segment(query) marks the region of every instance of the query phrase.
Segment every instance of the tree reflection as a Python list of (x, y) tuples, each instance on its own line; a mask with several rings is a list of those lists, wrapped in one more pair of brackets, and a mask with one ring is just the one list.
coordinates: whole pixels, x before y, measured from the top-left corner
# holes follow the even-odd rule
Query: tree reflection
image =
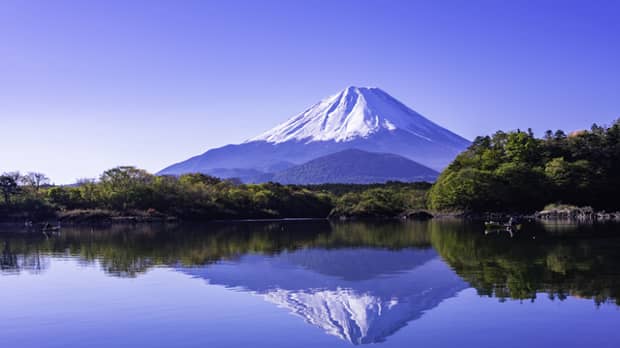
[(49, 261), (37, 251), (22, 252), (20, 253), (16, 252), (11, 246), (11, 240), (6, 240), (4, 241), (0, 241), (0, 245), (2, 246), (2, 253), (0, 257), (0, 273), (7, 274), (18, 273), (22, 271), (26, 271), (37, 274), (48, 268)]
[(507, 299), (534, 300), (539, 293), (547, 293), (550, 298), (565, 299), (568, 295), (593, 299), (597, 304), (610, 301), (620, 305), (620, 243), (615, 226), (583, 226), (546, 231), (543, 226), (529, 225), (513, 238), (501, 235), (483, 235), (481, 226), (455, 221), (356, 223), (333, 223), (320, 221), (312, 222), (231, 223), (192, 225), (117, 225), (96, 228), (86, 227), (64, 228), (60, 235), (46, 239), (43, 235), (17, 232), (0, 234), (0, 245), (2, 252), (0, 263), (2, 273), (14, 273), (22, 271), (39, 272), (44, 270), (50, 257), (56, 255), (76, 256), (82, 263), (97, 263), (111, 276), (134, 277), (157, 265), (190, 267), (206, 265), (224, 260), (232, 260), (247, 254), (273, 255), (305, 248), (320, 249), (351, 248), (363, 247), (396, 250), (407, 248), (434, 248), (458, 275), (475, 287), (481, 295)]
[(549, 234), (538, 226), (530, 226), (529, 233), (522, 234), (516, 239), (486, 236), (461, 230), (462, 226), (433, 223), (431, 237), (433, 246), (463, 279), (469, 282), (482, 295), (497, 297), (502, 300), (508, 299), (535, 300), (537, 293), (546, 292), (550, 298), (563, 300), (569, 295), (593, 299), (598, 304), (609, 301), (614, 301), (620, 306), (620, 256), (617, 251), (620, 246), (620, 239), (613, 234), (607, 233), (612, 226), (594, 227), (570, 230), (575, 233), (561, 234), (556, 230)]

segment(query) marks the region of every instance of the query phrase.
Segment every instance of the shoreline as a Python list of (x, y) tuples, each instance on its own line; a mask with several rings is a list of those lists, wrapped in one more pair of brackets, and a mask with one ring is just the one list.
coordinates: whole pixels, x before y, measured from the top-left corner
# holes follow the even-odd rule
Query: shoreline
[(146, 211), (136, 211), (125, 214), (108, 210), (80, 210), (57, 212), (54, 216), (40, 217), (36, 220), (28, 217), (34, 215), (30, 212), (24, 212), (4, 217), (0, 221), (0, 225), (23, 226), (27, 223), (37, 226), (49, 223), (58, 223), (70, 225), (98, 225), (121, 224), (150, 223), (232, 223), (275, 222), (333, 221), (407, 221), (448, 220), (452, 219), (472, 221), (502, 221), (511, 218), (526, 221), (585, 223), (604, 222), (620, 222), (620, 212), (614, 212), (596, 211), (589, 207), (581, 207), (561, 205), (551, 207), (531, 214), (498, 212), (434, 212), (426, 209), (408, 210), (393, 216), (369, 215), (329, 215), (325, 217), (258, 217), (236, 218), (183, 218), (161, 214), (150, 214)]

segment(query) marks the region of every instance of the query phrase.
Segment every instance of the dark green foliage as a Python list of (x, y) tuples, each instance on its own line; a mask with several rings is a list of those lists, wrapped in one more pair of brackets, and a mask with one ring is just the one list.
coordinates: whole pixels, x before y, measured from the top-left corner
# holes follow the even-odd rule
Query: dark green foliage
[(427, 182), (422, 182), (406, 183), (395, 181), (389, 181), (384, 184), (327, 184), (307, 185), (301, 186), (313, 191), (325, 191), (333, 194), (337, 196), (340, 196), (346, 193), (353, 192), (361, 192), (369, 189), (378, 188), (384, 188), (395, 191), (407, 189), (413, 189), (427, 191), (432, 187), (432, 184)]
[(282, 218), (286, 217), (325, 218), (332, 212), (339, 215), (372, 217), (393, 217), (407, 210), (424, 208), (425, 195), (431, 184), (421, 183), (410, 184), (394, 182), (372, 185), (331, 185), (309, 186), (282, 185), (277, 183), (251, 184), (244, 185), (230, 180), (223, 180), (203, 174), (188, 174), (180, 176), (155, 176), (135, 167), (118, 167), (105, 171), (98, 181), (83, 180), (72, 186), (45, 186), (30, 184), (19, 186), (6, 175), (6, 192), (11, 199), (0, 205), (0, 220), (42, 219), (56, 216), (77, 221), (94, 221), (100, 218), (116, 218), (124, 216), (132, 216), (141, 218), (164, 217), (176, 217), (187, 220)]
[(382, 187), (376, 187), (370, 188), (360, 191), (352, 191), (344, 194), (337, 198), (336, 205), (331, 214), (333, 216), (358, 217), (393, 217), (410, 210), (418, 210), (427, 208), (425, 204), (427, 189), (417, 187), (417, 185), (408, 185), (402, 186), (389, 184)]
[(47, 177), (38, 173), (30, 173), (25, 176), (20, 175), (17, 171), (0, 175), (0, 189), (3, 199), (0, 203), (0, 220), (10, 220), (11, 218), (28, 219), (39, 219), (48, 217), (54, 215), (54, 208), (45, 197), (45, 194), (39, 191), (42, 185), (47, 185)]
[(559, 202), (578, 205), (589, 205), (598, 209), (615, 210), (620, 208), (617, 198), (620, 188), (620, 120), (609, 128), (593, 125), (590, 131), (575, 132), (567, 137), (563, 131), (547, 131), (543, 139), (536, 139), (531, 131), (525, 132), (519, 131), (507, 133), (499, 131), (492, 136), (478, 137), (467, 150), (458, 156), (455, 160), (441, 175), (429, 194), (429, 204), (431, 208), (439, 210), (530, 212), (544, 208), (545, 204)]
[(433, 246), (447, 263), (451, 265), (455, 272), (476, 289), (480, 295), (505, 299), (509, 298), (534, 301), (541, 292), (546, 292), (550, 298), (564, 299), (569, 295), (593, 299), (597, 304), (613, 301), (620, 306), (620, 277), (609, 275), (617, 275), (620, 267), (620, 258), (617, 252), (620, 242), (613, 226), (574, 226), (574, 231), (567, 230), (555, 233), (542, 226), (528, 225), (527, 235), (506, 238), (481, 234), (477, 229), (468, 230), (457, 224), (454, 225), (431, 223), (431, 241)]
[(19, 174), (13, 175), (10, 173), (6, 173), (0, 176), (0, 190), (2, 194), (5, 204), (8, 205), (11, 203), (11, 197), (16, 194), (19, 190), (18, 183)]

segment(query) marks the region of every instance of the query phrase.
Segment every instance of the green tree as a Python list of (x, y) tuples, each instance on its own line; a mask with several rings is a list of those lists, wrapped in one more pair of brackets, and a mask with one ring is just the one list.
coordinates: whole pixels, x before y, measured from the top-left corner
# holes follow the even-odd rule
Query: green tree
[(109, 207), (123, 211), (130, 209), (149, 209), (153, 202), (153, 195), (152, 184), (155, 177), (144, 170), (129, 166), (121, 166), (105, 171), (100, 178), (100, 182), (102, 189), (102, 193)]
[(432, 187), (429, 193), (429, 204), (431, 209), (438, 210), (456, 210), (469, 211), (492, 210), (500, 208), (499, 205), (498, 189), (500, 185), (494, 174), (490, 172), (472, 168), (467, 168), (455, 172), (451, 171), (446, 171), (442, 173), (435, 185)]
[(37, 193), (43, 185), (48, 185), (50, 182), (50, 180), (45, 174), (37, 172), (29, 172), (21, 178), (22, 183), (27, 186), (31, 187)]
[[(489, 137), (478, 137), (467, 150), (458, 156), (439, 177), (429, 194), (429, 204), (436, 209), (498, 209), (504, 211), (517, 211), (530, 212), (550, 203), (561, 202), (569, 204), (590, 205), (600, 209), (618, 210), (620, 206), (617, 202), (617, 197), (620, 193), (620, 125), (618, 121), (610, 127), (603, 127), (595, 124), (589, 131), (576, 131), (567, 136), (563, 131), (547, 132), (544, 139), (536, 139), (530, 129), (526, 132), (518, 131), (505, 133), (500, 131)], [(479, 192), (487, 192), (488, 196), (481, 196)]]
[(6, 205), (10, 205), (12, 196), (16, 195), (19, 191), (18, 183), (20, 176), (18, 172), (11, 172), (9, 173), (5, 173), (0, 176), (0, 191), (1, 191)]

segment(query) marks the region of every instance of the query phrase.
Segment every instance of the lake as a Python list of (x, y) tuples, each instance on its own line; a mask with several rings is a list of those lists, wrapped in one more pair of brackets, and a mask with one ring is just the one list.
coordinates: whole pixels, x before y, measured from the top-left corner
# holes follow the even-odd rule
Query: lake
[(413, 346), (424, 347), (620, 347), (620, 226), (610, 224), (588, 225), (525, 224), (523, 230), (511, 236), (507, 232), (486, 233), (480, 224), (457, 221), (350, 223), (305, 222), (218, 223), (195, 225), (116, 225), (105, 227), (65, 227), (60, 234), (45, 234), (13, 227), (0, 227), (1, 270), (0, 275), (0, 341), (2, 347), (344, 347), (376, 343), (381, 348)]

